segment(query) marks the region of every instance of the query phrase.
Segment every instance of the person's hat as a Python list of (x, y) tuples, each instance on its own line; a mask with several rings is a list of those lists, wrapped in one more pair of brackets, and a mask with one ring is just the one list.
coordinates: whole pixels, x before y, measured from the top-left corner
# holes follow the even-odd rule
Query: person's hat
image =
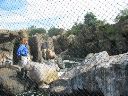
[(28, 43), (28, 39), (26, 38), (22, 38), (21, 41), (22, 44), (27, 44)]
[(27, 30), (20, 30), (18, 33), (21, 38), (28, 38), (28, 35)]

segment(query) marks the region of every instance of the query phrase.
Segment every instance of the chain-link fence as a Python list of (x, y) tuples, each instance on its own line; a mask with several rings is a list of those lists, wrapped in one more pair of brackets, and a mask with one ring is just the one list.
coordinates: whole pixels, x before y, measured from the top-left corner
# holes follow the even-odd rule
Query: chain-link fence
[[(128, 96), (128, 85), (127, 81), (128, 79), (127, 74), (128, 58), (127, 54), (128, 48), (128, 0), (1, 0), (0, 3), (0, 96), (8, 95), (29, 96)], [(24, 50), (29, 56), (29, 60), (27, 55), (17, 50), (20, 50), (21, 45), (25, 45)], [(19, 66), (19, 61), (20, 61), (31, 66), (24, 67), (23, 69)], [(27, 38), (28, 42), (26, 48), (26, 43), (21, 42), (23, 38)], [(25, 63), (28, 59), (29, 63)]]

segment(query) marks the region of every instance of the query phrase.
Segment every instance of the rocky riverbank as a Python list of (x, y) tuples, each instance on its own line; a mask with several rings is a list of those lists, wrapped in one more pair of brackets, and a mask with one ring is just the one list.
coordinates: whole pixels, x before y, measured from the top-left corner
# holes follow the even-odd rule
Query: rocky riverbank
[[(62, 73), (58, 79), (55, 79), (51, 81), (53, 82), (49, 82), (47, 89), (45, 83), (45, 87), (43, 83), (38, 83), (38, 87), (34, 87), (37, 88), (39, 89), (37, 90), (45, 90), (51, 93), (58, 94), (77, 94), (77, 96), (81, 96), (80, 94), (85, 94), (89, 96), (95, 95), (96, 96), (127, 96), (128, 94), (128, 82), (127, 84), (128, 76), (128, 53), (127, 53), (111, 56), (110, 57), (106, 51), (102, 51), (104, 52), (96, 53), (91, 53), (85, 57), (84, 61), (79, 65), (69, 70), (66, 70), (63, 72)], [(17, 77), (17, 72), (14, 70), (6, 68), (1, 68), (0, 71), (0, 84), (2, 85), (1, 90), (3, 90), (2, 88), (6, 89), (6, 92), (14, 93), (18, 93), (23, 92), (29, 89), (29, 90), (33, 87), (28, 85), (34, 85), (34, 82), (27, 82), (22, 79), (19, 79), (19, 77)], [(35, 75), (38, 73), (39, 76), (40, 74), (46, 78), (46, 77), (50, 77), (49, 76), (46, 72), (42, 74), (40, 73), (41, 71), (37, 69), (36, 70)], [(52, 67), (56, 68), (53, 66), (51, 66), (51, 70), (52, 69)], [(38, 66), (34, 68), (36, 68), (40, 66), (39, 64)], [(43, 71), (43, 67), (39, 67), (42, 69)], [(62, 72), (57, 72), (60, 73)], [(43, 80), (45, 79), (40, 79)]]

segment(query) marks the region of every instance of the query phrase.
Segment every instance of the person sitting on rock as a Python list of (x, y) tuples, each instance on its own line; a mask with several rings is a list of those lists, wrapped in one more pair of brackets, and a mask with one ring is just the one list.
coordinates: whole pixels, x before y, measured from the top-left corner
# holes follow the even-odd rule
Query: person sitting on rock
[(54, 59), (56, 56), (55, 52), (51, 51), (53, 50), (47, 49), (46, 52), (46, 57), (47, 61), (49, 59)]
[(29, 51), (27, 47), (28, 41), (28, 39), (26, 38), (22, 38), (21, 41), (21, 43), (17, 51), (17, 55), (19, 59), (20, 57), (20, 64), (22, 68), (21, 70), (23, 74), (22, 73), (23, 77), (27, 75), (27, 67), (29, 63), (30, 60), (29, 55)]
[(47, 59), (46, 56), (47, 58), (46, 54), (47, 56), (46, 52), (48, 48), (48, 42), (43, 42), (45, 43), (42, 43), (41, 47), (42, 53), (42, 57), (46, 60)]
[(42, 52), (42, 56), (45, 60), (54, 59), (56, 56), (55, 52), (50, 49), (49, 48), (48, 42), (44, 42), (44, 44), (43, 42), (41, 48)]

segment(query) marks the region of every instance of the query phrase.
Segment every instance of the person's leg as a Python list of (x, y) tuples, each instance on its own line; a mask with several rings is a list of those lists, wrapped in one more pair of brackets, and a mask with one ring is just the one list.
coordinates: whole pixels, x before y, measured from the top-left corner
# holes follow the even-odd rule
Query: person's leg
[(25, 78), (25, 71), (24, 67), (22, 68), (21, 69), (21, 78)]
[(25, 79), (27, 76), (28, 72), (30, 69), (30, 57), (28, 56), (27, 55), (24, 59), (24, 71)]
[(22, 78), (26, 78), (27, 76), (27, 72), (26, 68), (27, 62), (27, 57), (23, 56), (21, 59), (22, 63), (22, 68), (23, 66), (21, 73), (22, 71)]
[(27, 70), (25, 68), (24, 73), (24, 78), (27, 78)]

